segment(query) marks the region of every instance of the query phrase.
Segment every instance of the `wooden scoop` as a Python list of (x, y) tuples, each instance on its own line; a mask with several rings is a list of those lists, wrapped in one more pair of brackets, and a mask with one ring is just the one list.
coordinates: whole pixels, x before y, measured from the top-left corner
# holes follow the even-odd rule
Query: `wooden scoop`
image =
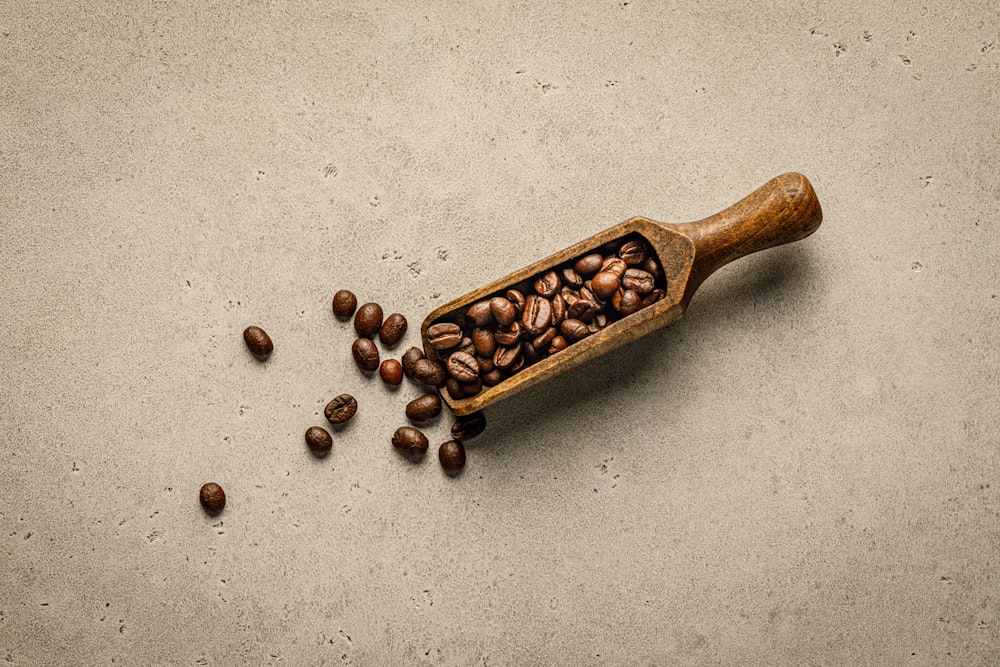
[(785, 173), (769, 181), (745, 198), (721, 212), (697, 222), (666, 224), (640, 217), (634, 217), (437, 308), (422, 322), (421, 335), (425, 351), (433, 357), (427, 334), (428, 327), (440, 320), (462, 322), (468, 306), (496, 294), (552, 268), (580, 257), (610, 241), (636, 233), (646, 239), (657, 255), (666, 279), (666, 295), (657, 302), (615, 322), (563, 350), (521, 370), (498, 384), (468, 398), (453, 399), (443, 387), (441, 397), (456, 416), (467, 415), (580, 365), (680, 319), (698, 287), (715, 271), (729, 262), (752, 253), (805, 238), (820, 226), (822, 215), (820, 204), (808, 179), (800, 173)]

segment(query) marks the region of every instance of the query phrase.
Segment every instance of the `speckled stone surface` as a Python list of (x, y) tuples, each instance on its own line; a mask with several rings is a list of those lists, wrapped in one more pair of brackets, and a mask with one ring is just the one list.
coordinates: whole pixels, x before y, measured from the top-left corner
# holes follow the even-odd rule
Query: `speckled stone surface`
[[(83, 3), (56, 0), (0, 4), (0, 341), (0, 660), (15, 664), (360, 665), (994, 664), (1000, 652), (1000, 416), (1000, 178), (1000, 6), (988, 1), (744, 3), (655, 2)], [(738, 261), (706, 282), (681, 322), (489, 410), (487, 433), (469, 444), (465, 473), (447, 478), (435, 459), (450, 420), (426, 428), (433, 450), (416, 466), (394, 453), (389, 441), (417, 387), (390, 390), (353, 367), (350, 326), (332, 318), (329, 299), (341, 287), (411, 319), (398, 354), (417, 341), (419, 322), (433, 307), (633, 215), (681, 222), (707, 216), (789, 169), (809, 175), (825, 209), (824, 225), (808, 240)], [(347, 391), (361, 406), (326, 460), (312, 458), (302, 438), (330, 398)], [(264, 365), (247, 354), (240, 332), (252, 323), (269, 331), (276, 351)], [(229, 505), (216, 519), (200, 510), (197, 489), (210, 479), (224, 486)]]

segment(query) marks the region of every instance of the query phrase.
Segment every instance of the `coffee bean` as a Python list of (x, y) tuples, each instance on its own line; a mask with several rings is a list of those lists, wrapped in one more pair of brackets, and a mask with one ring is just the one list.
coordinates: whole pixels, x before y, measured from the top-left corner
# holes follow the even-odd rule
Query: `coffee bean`
[(557, 294), (552, 297), (551, 304), (552, 302), (552, 324), (557, 325), (565, 318), (567, 307), (564, 299), (561, 294)]
[(493, 319), (489, 301), (481, 301), (470, 306), (466, 312), (466, 316), (474, 322), (477, 327), (484, 327), (491, 323)]
[(487, 373), (491, 371), (495, 368), (492, 358), (492, 354), (486, 357), (482, 356), (477, 356), (476, 358), (481, 374)]
[(568, 341), (561, 335), (554, 338), (551, 343), (548, 351), (550, 355), (554, 354), (567, 348), (568, 346)]
[(224, 509), (226, 502), (226, 496), (221, 486), (213, 482), (205, 483), (200, 489), (199, 496), (200, 503), (206, 512), (212, 515), (219, 514)]
[(496, 342), (492, 332), (487, 329), (477, 328), (472, 331), (472, 338), (476, 353), (482, 356), (492, 356), (495, 349)]
[(617, 257), (609, 257), (602, 265), (601, 271), (611, 273), (618, 277), (620, 279), (624, 274), (628, 267), (625, 261)]
[(462, 330), (459, 325), (452, 323), (439, 323), (429, 327), (426, 332), (428, 343), (437, 350), (445, 350), (453, 348), (459, 345), (463, 339)]
[(583, 279), (575, 269), (566, 267), (562, 270), (562, 280), (565, 285), (574, 288), (579, 288), (583, 283)]
[(600, 247), (600, 252), (606, 256), (616, 254), (622, 242), (620, 239), (616, 239), (607, 242)]
[(305, 433), (305, 441), (309, 449), (317, 456), (323, 456), (329, 453), (332, 447), (333, 442), (330, 433), (318, 426), (312, 426)]
[(663, 274), (662, 269), (656, 259), (652, 257), (648, 257), (644, 263), (643, 268), (657, 279), (662, 278)]
[(414, 366), (417, 361), (425, 357), (423, 350), (416, 347), (411, 347), (402, 355), (401, 362), (404, 373), (408, 378), (413, 379), (414, 377)]
[(496, 367), (502, 369), (511, 369), (521, 357), (521, 344), (520, 342), (511, 347), (498, 347), (494, 354), (493, 361)]
[(470, 397), (476, 395), (481, 391), (483, 386), (481, 381), (477, 376), (477, 378), (469, 382), (460, 383), (462, 391), (464, 392), (465, 396)]
[(416, 361), (413, 367), (413, 377), (419, 382), (425, 385), (439, 387), (444, 385), (446, 378), (446, 372), (443, 366), (439, 363), (429, 359), (424, 358)]
[(381, 363), (379, 369), (380, 377), (387, 385), (394, 386), (401, 384), (403, 377), (403, 368), (399, 361), (392, 359), (387, 359)]
[(441, 445), (439, 449), (439, 460), (442, 467), (448, 475), (457, 475), (464, 468), (466, 461), (466, 457), (465, 450), (461, 442), (454, 440), (449, 440)]
[(495, 297), (490, 300), (491, 311), (494, 318), (500, 326), (508, 326), (514, 321), (517, 315), (515, 307), (508, 299), (501, 297)]
[(617, 311), (624, 316), (637, 312), (642, 306), (641, 299), (637, 293), (633, 290), (623, 289), (616, 293), (612, 298), (612, 307)]
[(347, 290), (340, 290), (335, 293), (332, 302), (332, 309), (335, 316), (340, 319), (345, 320), (350, 318), (354, 313), (357, 306), (357, 298), (353, 293)]
[(552, 316), (551, 303), (543, 297), (535, 295), (531, 295), (526, 298), (526, 302), (524, 312), (522, 316), (522, 322), (526, 331), (530, 334), (536, 335), (552, 324)]
[(447, 369), (451, 376), (461, 382), (472, 382), (478, 375), (480, 369), (474, 355), (459, 351), (448, 356)]
[(641, 241), (632, 240), (623, 243), (618, 252), (619, 257), (623, 259), (628, 265), (639, 265), (645, 262), (647, 255), (645, 244)]
[(330, 401), (324, 408), (324, 414), (326, 418), (331, 424), (338, 425), (344, 424), (354, 416), (357, 410), (358, 406), (356, 399), (352, 396), (348, 394), (342, 394)]
[(599, 271), (604, 260), (603, 256), (596, 253), (591, 253), (577, 260), (574, 266), (575, 271), (583, 277), (591, 276)]
[(590, 302), (594, 311), (594, 314), (604, 308), (605, 302), (599, 297), (589, 288), (585, 286), (580, 291), (580, 299)]
[(378, 349), (372, 340), (368, 338), (357, 338), (352, 346), (352, 354), (357, 365), (362, 371), (369, 372), (375, 371), (379, 366), (379, 361), (380, 357)]
[(596, 333), (602, 329), (596, 322), (596, 315), (595, 319), (588, 323), (587, 324), (588, 331), (592, 334)]
[(561, 287), (561, 282), (558, 274), (554, 271), (550, 270), (535, 281), (534, 288), (537, 294), (543, 297), (550, 298), (558, 292)]
[(546, 350), (551, 343), (552, 339), (558, 334), (557, 328), (553, 326), (548, 328), (532, 340), (532, 346), (539, 351)]
[(483, 433), (487, 424), (485, 415), (481, 410), (459, 418), (457, 418), (451, 429), (453, 439), (464, 442), (472, 439)]
[(567, 319), (562, 322), (560, 326), (561, 333), (570, 341), (575, 341), (583, 339), (590, 333), (586, 325), (583, 321), (576, 319)]
[(465, 393), (461, 383), (453, 377), (449, 377), (445, 384), (445, 389), (450, 397), (454, 400), (465, 398)]
[(642, 302), (642, 307), (644, 308), (649, 306), (655, 303), (661, 299), (665, 296), (665, 292), (660, 289), (655, 289), (645, 297)]
[(526, 364), (525, 356), (522, 353), (517, 359), (512, 366), (505, 370), (508, 374), (512, 375), (518, 372), (524, 368)]
[(366, 303), (360, 307), (355, 315), (354, 322), (355, 329), (359, 337), (372, 339), (379, 331), (383, 321), (383, 312), (381, 307), (375, 303)]
[(595, 275), (592, 281), (592, 288), (595, 295), (601, 298), (606, 299), (610, 297), (617, 291), (620, 286), (620, 281), (619, 276), (610, 271), (601, 271)]
[(481, 376), (481, 380), (484, 385), (492, 387), (500, 383), (503, 379), (502, 373), (499, 369), (495, 368), (493, 370), (486, 372)]
[(531, 342), (523, 342), (522, 347), (522, 354), (527, 365), (536, 363), (540, 360), (540, 356)]
[(456, 350), (453, 351), (462, 352), (474, 356), (476, 352), (475, 346), (473, 341), (471, 337), (465, 336)]
[(250, 326), (245, 329), (243, 333), (244, 342), (252, 355), (260, 361), (266, 360), (273, 351), (274, 346), (272, 341), (268, 334), (262, 329), (256, 326)]
[(515, 321), (508, 326), (497, 329), (494, 335), (495, 340), (498, 345), (510, 347), (516, 344), (522, 335), (523, 331), (519, 322)]
[(393, 313), (386, 318), (382, 325), (379, 333), (379, 337), (382, 343), (388, 347), (393, 347), (401, 341), (405, 334), (408, 328), (408, 324), (406, 318), (402, 315), (398, 313)]
[(520, 315), (523, 311), (525, 303), (525, 295), (520, 291), (515, 289), (511, 289), (506, 292), (506, 298), (514, 305), (515, 309), (516, 315)]
[(420, 430), (410, 426), (402, 426), (395, 431), (392, 437), (391, 442), (394, 448), (410, 460), (416, 462), (422, 459), (428, 449), (429, 443), (426, 437)]
[(629, 268), (625, 273), (622, 279), (621, 284), (624, 288), (632, 290), (640, 294), (646, 294), (652, 291), (654, 287), (654, 278), (652, 274), (642, 269)]
[(405, 413), (408, 418), (415, 422), (424, 422), (432, 419), (436, 417), (441, 413), (442, 405), (440, 398), (435, 394), (428, 393), (410, 401), (405, 408)]

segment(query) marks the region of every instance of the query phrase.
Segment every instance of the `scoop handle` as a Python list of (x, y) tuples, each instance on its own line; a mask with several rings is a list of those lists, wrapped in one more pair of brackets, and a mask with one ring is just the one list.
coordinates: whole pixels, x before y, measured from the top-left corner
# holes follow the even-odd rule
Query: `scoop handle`
[(822, 209), (810, 181), (801, 173), (786, 173), (772, 179), (743, 199), (723, 211), (699, 221), (667, 225), (673, 229), (689, 237), (695, 245), (695, 254), (690, 275), (682, 302), (686, 305), (702, 282), (718, 269), (734, 260), (752, 253), (805, 238), (814, 232), (822, 223)]

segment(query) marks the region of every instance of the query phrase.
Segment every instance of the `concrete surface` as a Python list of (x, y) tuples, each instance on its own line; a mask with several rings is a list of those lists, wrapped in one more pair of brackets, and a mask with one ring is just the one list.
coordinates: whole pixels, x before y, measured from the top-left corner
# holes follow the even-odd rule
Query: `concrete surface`
[[(870, 2), (276, 3), (272, 2), (82, 3), (54, 1), (0, 4), (0, 199), (0, 334), (5, 350), (0, 367), (0, 659), (15, 664), (355, 664), (359, 665), (996, 664), (1000, 657), (1000, 423), (996, 407), (1000, 384), (1000, 178), (1000, 10), (995, 2), (874, 3)], [(470, 447), (466, 473), (449, 480), (432, 457), (415, 467), (394, 454), (387, 441), (415, 387), (392, 392), (358, 374), (350, 361), (350, 327), (332, 319), (328, 299), (341, 286), (407, 315), (415, 326), (432, 307), (634, 214), (677, 222), (710, 215), (787, 169), (810, 176), (825, 208), (824, 227), (806, 241), (739, 261), (706, 283), (681, 323), (489, 411), (490, 430)], [(326, 461), (310, 457), (301, 438), (329, 398), (347, 390), (362, 406)], [(268, 329), (278, 349), (265, 366), (248, 356), (239, 334), (251, 322)], [(198, 487), (210, 479), (225, 486), (230, 505), (213, 521), (197, 506)], [(447, 419), (427, 430), (435, 444), (446, 438)]]

